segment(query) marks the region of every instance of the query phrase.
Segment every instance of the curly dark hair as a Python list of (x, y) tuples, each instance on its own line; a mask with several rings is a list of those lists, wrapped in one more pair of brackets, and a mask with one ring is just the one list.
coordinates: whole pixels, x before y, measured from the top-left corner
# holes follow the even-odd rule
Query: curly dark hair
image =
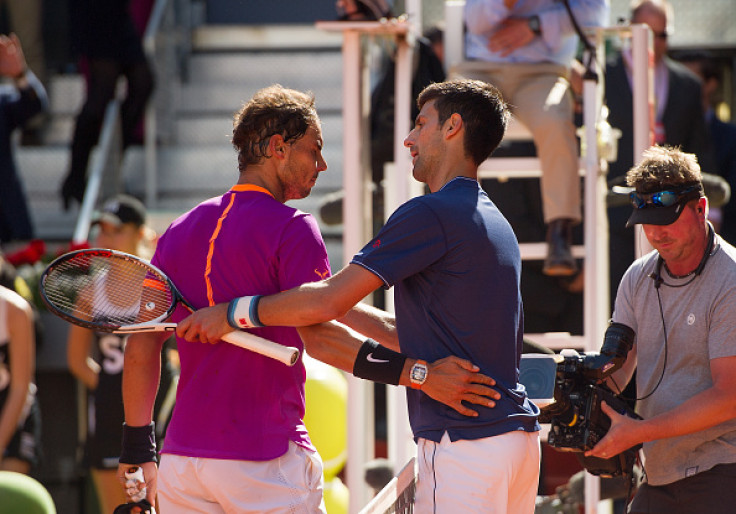
[(487, 159), (498, 146), (503, 138), (510, 116), (510, 111), (500, 92), (491, 84), (477, 80), (458, 79), (429, 85), (418, 95), (417, 104), (420, 110), (427, 102), (435, 100), (435, 107), (438, 112), (438, 120), (441, 126), (453, 113), (458, 113), (462, 118), (465, 129), (464, 147), (466, 154), (471, 156), (477, 166)]
[(318, 124), (319, 120), (315, 106), (314, 94), (304, 93), (276, 84), (260, 90), (234, 115), (232, 144), (238, 153), (238, 170), (243, 171), (247, 165), (259, 163), (265, 158), (270, 137), (277, 134), (282, 135), (286, 143), (293, 142), (304, 136), (310, 126)]

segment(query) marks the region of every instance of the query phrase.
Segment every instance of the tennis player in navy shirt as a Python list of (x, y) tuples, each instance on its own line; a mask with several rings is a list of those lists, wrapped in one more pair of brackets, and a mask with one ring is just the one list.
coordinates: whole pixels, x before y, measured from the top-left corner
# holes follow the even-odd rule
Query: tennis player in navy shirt
[[(375, 341), (418, 360), (412, 367), (408, 402), (410, 421), (418, 448), (418, 477), (415, 510), (419, 512), (456, 512), (533, 513), (539, 474), (538, 410), (517, 380), (523, 333), (523, 313), (519, 286), (521, 262), (517, 240), (511, 227), (477, 182), (477, 167), (496, 149), (504, 134), (509, 115), (508, 107), (494, 87), (481, 81), (459, 80), (429, 85), (418, 97), (420, 112), (405, 143), (412, 155), (414, 178), (427, 184), (432, 194), (414, 198), (397, 209), (376, 237), (355, 255), (351, 263), (333, 277), (270, 296), (244, 297), (199, 311), (179, 324), (178, 333), (189, 340), (212, 340), (235, 327), (274, 326), (304, 326), (336, 318), (369, 337), (354, 363), (354, 375), (375, 376), (395, 358), (387, 354), (376, 360)], [(461, 413), (434, 400), (422, 384), (435, 371), (427, 362), (452, 355), (465, 358), (480, 367), (480, 372), (494, 378), (501, 398), (489, 406), (473, 405), (474, 412)], [(373, 308), (352, 308), (378, 287), (395, 287), (396, 317)]]

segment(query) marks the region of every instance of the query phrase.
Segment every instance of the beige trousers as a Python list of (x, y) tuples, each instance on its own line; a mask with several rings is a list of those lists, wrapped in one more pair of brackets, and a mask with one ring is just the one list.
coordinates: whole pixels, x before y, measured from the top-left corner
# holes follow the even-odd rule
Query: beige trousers
[(579, 174), (579, 160), (573, 115), (574, 106), (565, 67), (550, 63), (493, 63), (478, 61), (465, 61), (451, 70), (451, 77), (462, 77), (486, 81), (497, 87), (511, 108), (514, 116), (529, 129), (533, 137), (542, 168), (541, 189), (545, 222), (563, 218), (581, 221), (581, 182)]

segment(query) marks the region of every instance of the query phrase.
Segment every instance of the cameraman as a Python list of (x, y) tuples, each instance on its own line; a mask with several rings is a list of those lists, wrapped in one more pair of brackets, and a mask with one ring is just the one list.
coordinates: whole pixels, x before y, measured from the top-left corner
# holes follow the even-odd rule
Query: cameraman
[(736, 249), (717, 235), (707, 220), (708, 202), (704, 196), (700, 169), (695, 156), (670, 147), (654, 146), (645, 152), (643, 160), (627, 173), (627, 183), (635, 189), (631, 194), (634, 209), (626, 225), (641, 224), (646, 237), (655, 250), (634, 262), (624, 276), (618, 290), (612, 321), (630, 326), (636, 334), (636, 343), (622, 368), (612, 375), (609, 383), (615, 391), (622, 391), (637, 368), (638, 420), (620, 415), (604, 403), (603, 410), (612, 420), (610, 431), (586, 456), (608, 458), (643, 442), (645, 482), (639, 487), (629, 513), (731, 513), (736, 499), (736, 314)]

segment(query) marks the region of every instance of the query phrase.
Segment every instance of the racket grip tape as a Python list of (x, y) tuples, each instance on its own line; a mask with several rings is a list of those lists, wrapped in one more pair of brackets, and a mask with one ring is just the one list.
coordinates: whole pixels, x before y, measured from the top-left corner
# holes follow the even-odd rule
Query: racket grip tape
[(139, 492), (138, 488), (138, 484), (143, 483), (145, 484), (145, 479), (143, 473), (142, 467), (138, 466), (134, 466), (125, 471), (125, 475), (126, 481), (125, 485), (126, 489), (126, 494), (130, 497), (133, 502), (138, 502), (146, 498), (146, 489), (144, 486)]
[(279, 361), (291, 367), (298, 361), (300, 354), (299, 349), (283, 345), (268, 340), (247, 332), (239, 331), (232, 331), (221, 338), (225, 341)]

